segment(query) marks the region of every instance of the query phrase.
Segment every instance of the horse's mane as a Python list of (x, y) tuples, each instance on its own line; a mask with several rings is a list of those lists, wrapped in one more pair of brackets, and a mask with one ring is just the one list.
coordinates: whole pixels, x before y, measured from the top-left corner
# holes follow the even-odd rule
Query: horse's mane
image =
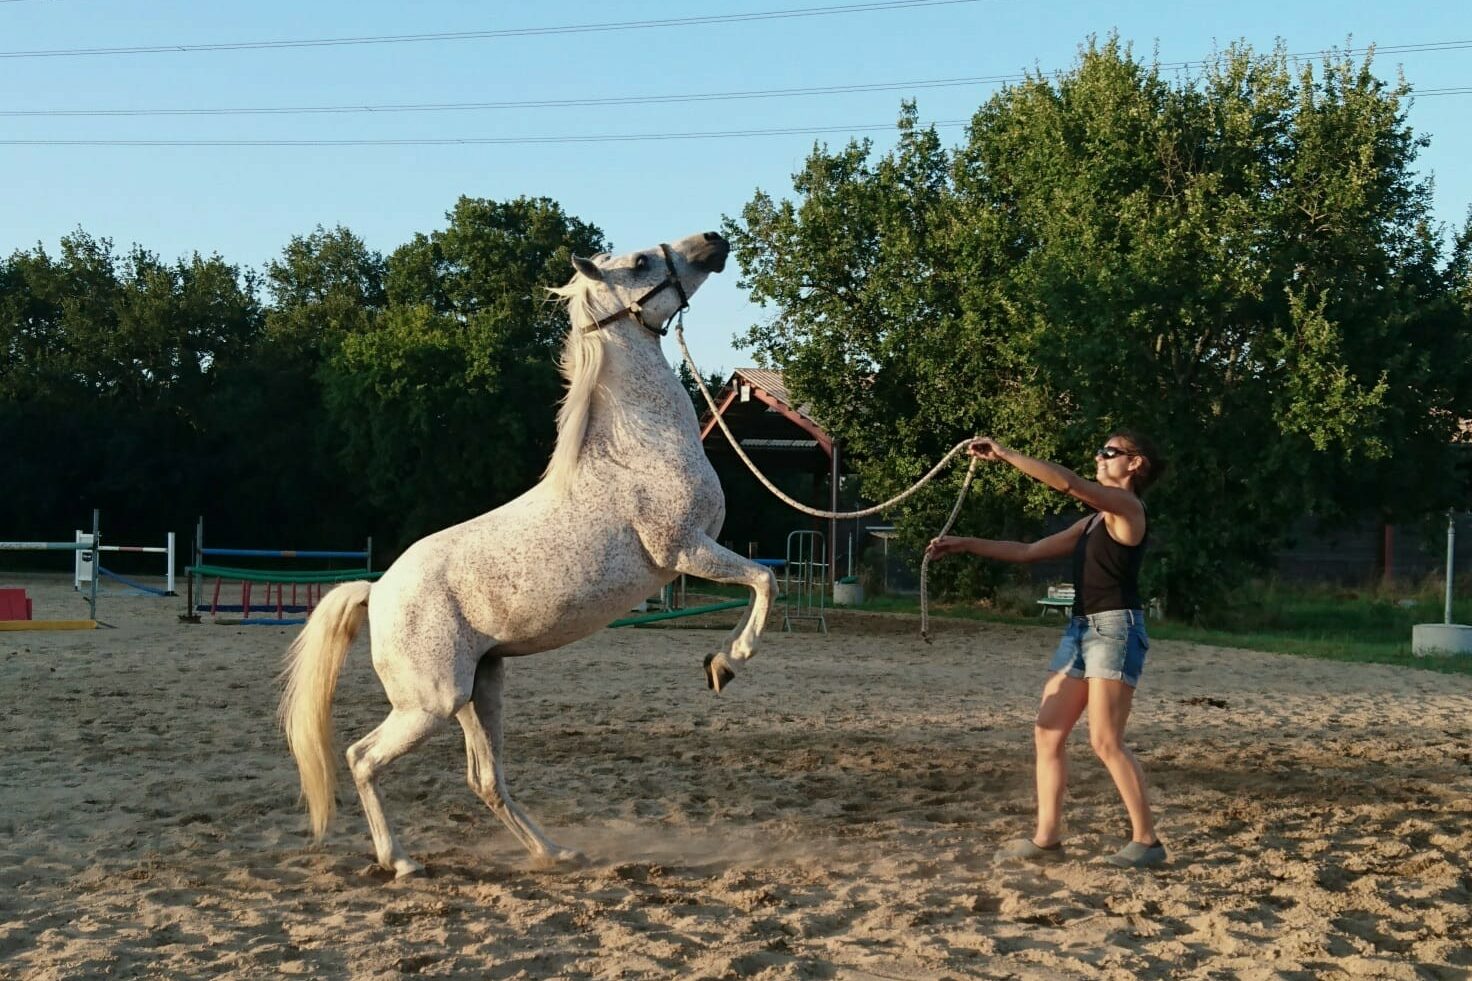
[(569, 490), (588, 423), (592, 400), (603, 362), (603, 334), (601, 330), (587, 331), (584, 326), (597, 320), (598, 316), (592, 305), (592, 281), (582, 276), (577, 276), (561, 288), (549, 288), (549, 292), (566, 306), (570, 324), (559, 366), (568, 388), (558, 410), (556, 446), (543, 477), (558, 494)]

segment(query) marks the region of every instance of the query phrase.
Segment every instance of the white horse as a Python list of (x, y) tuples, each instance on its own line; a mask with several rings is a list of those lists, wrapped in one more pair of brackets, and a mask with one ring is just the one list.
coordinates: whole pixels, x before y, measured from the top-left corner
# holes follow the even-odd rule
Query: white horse
[(509, 796), (501, 768), (504, 659), (554, 649), (593, 633), (682, 573), (752, 588), (753, 601), (736, 629), (704, 663), (709, 687), (718, 692), (754, 652), (777, 586), (771, 571), (722, 547), (715, 540), (725, 516), (724, 494), (701, 446), (695, 410), (660, 349), (665, 326), (711, 273), (723, 270), (730, 246), (719, 234), (709, 232), (621, 257), (572, 258), (576, 274), (565, 287), (551, 291), (566, 302), (571, 323), (561, 364), (569, 390), (559, 411), (556, 447), (542, 482), (502, 507), (424, 538), (408, 548), (377, 583), (347, 583), (326, 594), (287, 653), (280, 718), (296, 760), (315, 838), (321, 839), (334, 809), (337, 772), (330, 707), (342, 662), (366, 614), (372, 619), (371, 658), (393, 708), (386, 720), (346, 752), (382, 867), (404, 877), (423, 868), (406, 855), (388, 824), (376, 778), (388, 764), (414, 749), (451, 716), (461, 724), (467, 745), (469, 785), (534, 855), (551, 860), (575, 859), (578, 853), (555, 845)]

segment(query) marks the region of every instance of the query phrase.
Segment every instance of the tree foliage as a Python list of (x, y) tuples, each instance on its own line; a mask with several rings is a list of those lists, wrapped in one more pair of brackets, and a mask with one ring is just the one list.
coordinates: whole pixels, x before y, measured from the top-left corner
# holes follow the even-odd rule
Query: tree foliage
[(592, 254), (607, 249), (600, 230), (568, 215), (552, 200), (525, 198), (503, 203), (463, 197), (449, 214), (446, 229), (415, 237), (387, 259), (384, 276), (387, 307), (368, 329), (347, 335), (323, 367), (324, 405), (342, 441), (342, 460), (377, 512), (388, 517), (399, 538), (406, 541), (504, 502), (532, 485), (548, 460), (555, 436), (555, 405), (562, 393), (556, 363), (567, 324), (564, 312), (547, 298), (546, 288), (569, 279), (571, 254)]
[[(905, 486), (961, 437), (983, 432), (1091, 475), (1090, 452), (1112, 427), (1129, 426), (1156, 436), (1172, 460), (1172, 473), (1152, 496), (1155, 590), (1180, 611), (1208, 601), (1212, 590), (1269, 561), (1293, 522), (1306, 514), (1330, 520), (1367, 513), (1403, 518), (1452, 503), (1456, 421), (1472, 415), (1465, 231), (1447, 256), (1430, 217), (1429, 186), (1412, 169), (1421, 141), (1405, 123), (1406, 86), (1382, 84), (1364, 62), (1340, 56), (1295, 73), (1285, 52), (1230, 48), (1197, 78), (1173, 82), (1112, 39), (1085, 46), (1074, 69), (1055, 79), (1036, 76), (991, 98), (973, 117), (964, 143), (948, 152), (905, 104), (896, 149), (876, 159), (868, 142), (815, 149), (794, 181), (795, 202), (759, 192), (728, 229), (746, 285), (774, 314), (746, 338), (862, 462), (861, 475), (876, 499)], [(1034, 534), (1066, 501), (1008, 469), (986, 469), (961, 527), (995, 538)], [(901, 522), (915, 541), (939, 526), (955, 483), (920, 497)]]
[(110, 242), (79, 231), (64, 238), (55, 258), (40, 248), (18, 252), (0, 263), (0, 445), (5, 448), (6, 509), (3, 520), (17, 538), (44, 528), (57, 535), (85, 523), (91, 506), (130, 511), (142, 529), (175, 527), (166, 516), (172, 502), (202, 497), (212, 477), (195, 464), (206, 443), (196, 414), (211, 395), (210, 374), (247, 356), (262, 322), (253, 276), (214, 257), (195, 256), (170, 264), (139, 248), (120, 256)]
[[(747, 287), (773, 312), (746, 339), (841, 440), (871, 500), (890, 496), (963, 436), (984, 432), (1081, 469), (1106, 430), (1124, 424), (1155, 434), (1173, 458), (1172, 475), (1152, 495), (1155, 591), (1185, 610), (1265, 560), (1300, 516), (1412, 518), (1467, 498), (1450, 446), (1472, 406), (1472, 218), (1453, 236), (1431, 222), (1428, 184), (1412, 169), (1423, 142), (1405, 123), (1406, 85), (1377, 81), (1369, 61), (1338, 57), (1298, 70), (1284, 52), (1228, 48), (1195, 79), (1171, 79), (1110, 39), (1085, 46), (1071, 72), (1007, 88), (977, 110), (962, 145), (949, 148), (904, 105), (895, 149), (879, 156), (866, 141), (812, 152), (786, 200), (760, 191), (728, 228)], [(342, 226), (296, 236), (260, 274), (198, 253), (173, 262), (77, 230), (52, 254), (38, 246), (0, 258), (0, 426), (6, 493), (0, 538), (62, 537), (99, 505), (142, 539), (208, 517), (212, 542), (344, 545), (371, 532), (388, 555), (423, 533), (496, 506), (533, 484), (551, 451), (564, 316), (544, 290), (568, 279), (568, 255), (606, 249), (602, 233), (545, 198), (459, 199), (441, 229), (419, 234), (384, 257)], [(987, 467), (959, 529), (1004, 538), (1038, 534), (1067, 502), (1007, 470)], [(938, 528), (960, 480), (960, 469), (897, 516), (913, 544)], [(995, 570), (954, 562), (939, 571), (982, 587)]]
[(63, 239), (57, 256), (37, 247), (0, 260), (0, 442), (6, 449), (7, 507), (0, 516), (0, 539), (64, 536), (98, 505), (139, 538), (192, 527), (195, 515), (206, 515), (211, 542), (346, 546), (374, 533), (382, 558), (423, 534), (500, 504), (532, 485), (549, 456), (561, 387), (555, 364), (567, 320), (545, 291), (569, 279), (569, 254), (603, 251), (603, 234), (544, 198), (499, 202), (462, 198), (448, 215), (447, 228), (416, 237), (385, 259), (346, 228), (318, 229), (292, 239), (261, 275), (198, 255), (170, 264), (139, 248), (120, 255), (110, 242), (80, 231)]

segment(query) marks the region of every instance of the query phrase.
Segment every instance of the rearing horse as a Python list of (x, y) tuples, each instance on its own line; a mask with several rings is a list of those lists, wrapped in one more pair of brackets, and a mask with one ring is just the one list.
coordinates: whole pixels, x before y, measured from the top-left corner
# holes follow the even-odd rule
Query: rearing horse
[(346, 583), (325, 595), (287, 653), (280, 717), (298, 768), (315, 838), (322, 838), (334, 808), (337, 767), (330, 710), (341, 664), (366, 615), (372, 620), (371, 659), (393, 708), (385, 721), (346, 751), (381, 865), (402, 877), (423, 868), (403, 851), (388, 822), (377, 782), (379, 773), (454, 716), (465, 732), (469, 785), (535, 856), (562, 861), (578, 854), (554, 844), (509, 796), (501, 766), (504, 659), (555, 649), (597, 631), (681, 573), (752, 588), (754, 602), (722, 647), (705, 658), (706, 683), (718, 693), (755, 649), (777, 586), (771, 571), (722, 547), (715, 540), (725, 518), (724, 495), (700, 442), (696, 412), (660, 348), (665, 326), (711, 273), (723, 270), (730, 246), (719, 234), (708, 232), (621, 257), (573, 258), (574, 278), (554, 293), (565, 301), (571, 324), (561, 365), (569, 389), (559, 410), (556, 449), (541, 483), (498, 509), (425, 537), (406, 550), (377, 583)]

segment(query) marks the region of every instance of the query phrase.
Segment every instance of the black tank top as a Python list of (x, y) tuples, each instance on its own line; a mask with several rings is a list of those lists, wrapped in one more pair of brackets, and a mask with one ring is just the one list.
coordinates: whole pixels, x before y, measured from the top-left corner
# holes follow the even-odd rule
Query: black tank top
[(1137, 546), (1125, 546), (1111, 537), (1101, 515), (1096, 514), (1075, 546), (1072, 561), (1072, 575), (1075, 588), (1074, 617), (1113, 610), (1142, 609), (1138, 585), (1138, 575), (1148, 539), (1148, 532)]

